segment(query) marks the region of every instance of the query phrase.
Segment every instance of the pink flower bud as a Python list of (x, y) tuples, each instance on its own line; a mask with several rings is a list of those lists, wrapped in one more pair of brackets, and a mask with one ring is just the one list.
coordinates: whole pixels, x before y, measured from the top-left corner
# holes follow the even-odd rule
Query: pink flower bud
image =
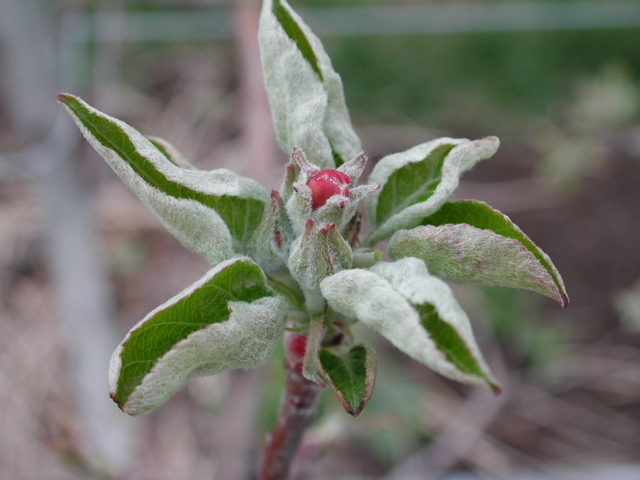
[(312, 209), (315, 210), (326, 204), (327, 200), (334, 195), (341, 195), (347, 197), (349, 196), (349, 186), (352, 182), (349, 176), (339, 171), (328, 169), (321, 171), (308, 181), (308, 185), (312, 192)]

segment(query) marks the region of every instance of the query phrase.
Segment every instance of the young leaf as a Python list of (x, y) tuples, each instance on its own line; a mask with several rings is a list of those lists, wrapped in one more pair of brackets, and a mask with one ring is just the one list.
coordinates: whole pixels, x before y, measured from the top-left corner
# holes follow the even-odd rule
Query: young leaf
[(354, 417), (359, 415), (373, 395), (376, 373), (376, 353), (370, 345), (354, 345), (346, 354), (341, 355), (329, 349), (321, 349), (318, 355), (319, 361), (322, 367), (324, 376), (336, 394), (339, 400), (347, 412)]
[(259, 35), (263, 70), (277, 138), (284, 151), (290, 153), (295, 146), (305, 152), (311, 162), (323, 168), (334, 168), (361, 152), (360, 141), (353, 129), (345, 103), (342, 82), (339, 76), (333, 69), (331, 62), (320, 41), (289, 5), (286, 0), (264, 0), (260, 22)]
[(444, 279), (460, 283), (471, 282), (489, 285), (529, 289), (550, 297), (566, 307), (569, 301), (562, 278), (549, 257), (539, 248), (505, 215), (482, 202), (471, 200), (447, 202), (433, 215), (423, 220), (424, 226), (397, 232), (391, 239), (388, 252), (391, 258), (416, 257), (422, 259), (427, 265), (431, 273)]
[(326, 381), (323, 377), (322, 370), (319, 360), (319, 352), (321, 348), (322, 341), (326, 332), (323, 316), (320, 315), (310, 318), (309, 329), (307, 340), (302, 372), (304, 377), (308, 380), (312, 381), (322, 387), (326, 387)]
[(288, 264), (291, 275), (300, 285), (305, 290), (317, 290), (322, 279), (338, 271), (352, 266), (353, 253), (351, 248), (338, 231), (335, 223), (322, 225), (317, 227), (313, 220), (307, 219), (305, 230), (292, 246)]
[(286, 263), (288, 259), (292, 233), (290, 230), (289, 222), (285, 212), (283, 202), (278, 192), (274, 190), (271, 195), (271, 205), (268, 212), (254, 233), (254, 237), (250, 249), (252, 258), (256, 259), (268, 275), (286, 269)]
[(403, 352), (437, 372), (452, 379), (499, 393), (500, 388), (483, 359), (474, 338), (468, 318), (453, 296), (452, 292), (444, 282), (429, 274), (423, 262), (415, 258), (408, 258), (393, 263), (381, 262), (367, 270), (352, 269), (343, 271), (325, 279), (321, 284), (321, 290), (330, 307), (339, 313), (351, 318), (356, 318), (380, 333)]
[(461, 139), (442, 138), (416, 146), (404, 152), (386, 156), (377, 163), (369, 179), (370, 183), (381, 184), (379, 194), (370, 196), (366, 201), (369, 217), (372, 223), (372, 230), (365, 243), (372, 246), (377, 242), (389, 237), (398, 230), (412, 228), (418, 225), (423, 218), (433, 213), (442, 205), (458, 186), (460, 176), (480, 161), (491, 157), (499, 146), (499, 140), (495, 137), (488, 137), (484, 139), (472, 141)]
[(169, 231), (188, 248), (204, 256), (213, 265), (232, 256), (232, 247), (244, 253), (254, 231), (261, 221), (269, 204), (269, 194), (257, 181), (241, 177), (226, 169), (220, 169), (208, 172), (191, 170), (178, 167), (146, 138), (130, 126), (98, 111), (75, 96), (60, 94), (57, 98), (66, 108), (88, 141), (135, 194), (157, 215)]
[(110, 395), (125, 412), (134, 415), (145, 415), (163, 403), (189, 379), (198, 376), (213, 375), (229, 369), (252, 368), (265, 361), (271, 354), (282, 333), (287, 302), (281, 296), (273, 296), (266, 283), (266, 278), (260, 267), (248, 258), (237, 258), (223, 262), (211, 270), (201, 279), (150, 313), (132, 329), (113, 354), (109, 370)]

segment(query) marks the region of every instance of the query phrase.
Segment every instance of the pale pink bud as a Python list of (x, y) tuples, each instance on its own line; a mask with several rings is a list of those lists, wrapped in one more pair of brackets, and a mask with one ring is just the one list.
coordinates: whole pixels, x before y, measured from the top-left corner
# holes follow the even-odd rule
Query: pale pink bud
[(326, 204), (327, 200), (334, 195), (341, 195), (347, 197), (349, 196), (349, 186), (352, 182), (349, 176), (339, 171), (330, 169), (326, 169), (321, 171), (312, 178), (307, 184), (312, 192), (312, 209), (315, 210)]

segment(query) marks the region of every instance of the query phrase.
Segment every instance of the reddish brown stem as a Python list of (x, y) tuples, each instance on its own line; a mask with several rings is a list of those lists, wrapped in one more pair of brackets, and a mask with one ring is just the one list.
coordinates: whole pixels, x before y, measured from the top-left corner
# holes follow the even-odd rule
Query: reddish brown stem
[(267, 446), (259, 480), (286, 480), (289, 476), (291, 467), (306, 428), (310, 426), (317, 417), (317, 402), (321, 388), (303, 377), (300, 372), (301, 365), (286, 360), (285, 367), (287, 375), (286, 388), (281, 401), (278, 423), (273, 432)]

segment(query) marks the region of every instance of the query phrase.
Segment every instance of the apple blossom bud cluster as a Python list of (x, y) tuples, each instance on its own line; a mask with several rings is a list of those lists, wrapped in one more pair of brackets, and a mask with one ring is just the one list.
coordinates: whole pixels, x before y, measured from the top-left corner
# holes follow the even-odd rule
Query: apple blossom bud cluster
[(294, 149), (289, 166), (293, 164), (297, 174), (295, 181), (290, 174), (292, 167), (288, 168), (281, 192), (292, 192), (288, 197), (283, 199), (286, 203), (286, 210), (296, 236), (300, 236), (304, 232), (307, 220), (311, 218), (316, 224), (333, 223), (337, 225), (338, 230), (342, 231), (355, 214), (358, 202), (367, 196), (377, 191), (381, 187), (376, 184), (355, 186), (366, 165), (368, 158), (367, 153), (362, 153), (334, 170), (323, 170), (308, 161), (301, 149)]
[(294, 149), (291, 160), (285, 168), (285, 174), (280, 191), (273, 191), (271, 196), (272, 202), (268, 213), (254, 236), (253, 247), (260, 257), (269, 261), (265, 269), (271, 273), (280, 272), (294, 279), (304, 292), (319, 292), (319, 284), (326, 277), (344, 269), (351, 268), (353, 263), (352, 247), (358, 243), (357, 233), (359, 224), (355, 212), (359, 201), (379, 189), (379, 184), (356, 186), (367, 161), (367, 155), (362, 153), (336, 169), (321, 169), (308, 161), (302, 149)]
[[(259, 37), (265, 85), (271, 106), (277, 139), (284, 151), (292, 152), (280, 189), (269, 192), (257, 182), (222, 168), (211, 171), (194, 169), (167, 141), (146, 138), (132, 127), (93, 108), (72, 94), (57, 95), (91, 145), (180, 242), (207, 260), (213, 267), (200, 279), (152, 311), (133, 328), (113, 353), (109, 369), (110, 394), (123, 410), (133, 415), (146, 414), (164, 402), (192, 377), (254, 367), (267, 360), (284, 333), (286, 366), (290, 375), (281, 419), (288, 418), (290, 405), (307, 421), (319, 387), (331, 387), (347, 413), (357, 416), (373, 395), (377, 357), (371, 345), (357, 342), (349, 326), (358, 321), (383, 335), (404, 353), (449, 378), (497, 392), (501, 389), (487, 366), (474, 339), (471, 323), (444, 280), (529, 289), (552, 297), (566, 307), (569, 300), (561, 276), (549, 258), (506, 215), (475, 199), (449, 201), (464, 172), (495, 153), (500, 143), (496, 136), (477, 140), (438, 138), (380, 159), (371, 173), (371, 184), (357, 185), (368, 161), (360, 141), (351, 124), (340, 80), (319, 40), (285, 0), (263, 0)], [(369, 231), (360, 242), (361, 226), (358, 203), (366, 197)], [(282, 442), (273, 442), (265, 458), (280, 459)], [(386, 239), (388, 260), (374, 247)], [(286, 478), (266, 468), (260, 478)]]

